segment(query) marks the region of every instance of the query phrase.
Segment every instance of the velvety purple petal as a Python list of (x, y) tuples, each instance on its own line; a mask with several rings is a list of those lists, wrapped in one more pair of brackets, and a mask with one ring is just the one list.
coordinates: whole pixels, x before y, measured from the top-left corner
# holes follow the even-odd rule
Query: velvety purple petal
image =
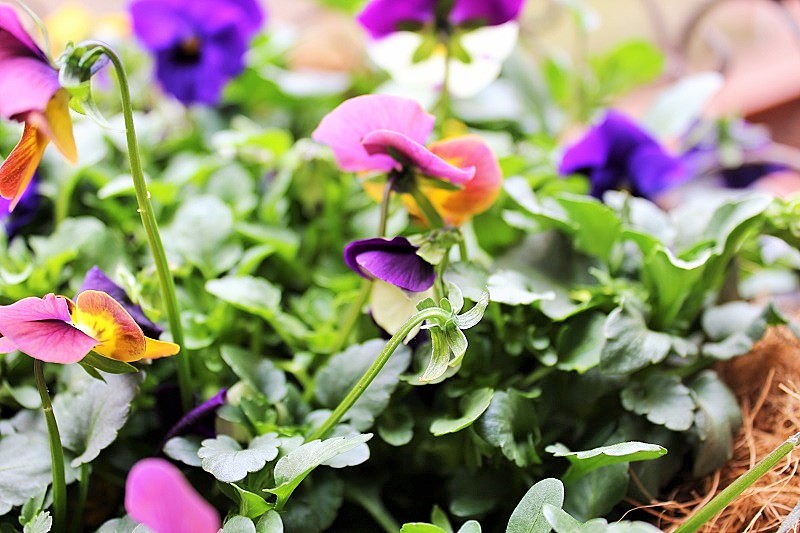
[(319, 125), (312, 134), (312, 138), (331, 147), (337, 162), (342, 169), (348, 171), (388, 171), (399, 167), (395, 160), (384, 154), (369, 155), (361, 141), (369, 134), (377, 130), (389, 130), (400, 134), (417, 143), (424, 144), (433, 129), (435, 118), (424, 110), (418, 103), (410, 99), (386, 95), (363, 95), (345, 101), (323, 118)]
[(218, 393), (190, 411), (181, 418), (168, 432), (164, 439), (166, 441), (173, 437), (189, 433), (194, 434), (198, 434), (205, 437), (213, 437), (215, 433), (214, 430), (214, 418), (217, 410), (225, 404), (227, 389), (223, 388)]
[(98, 342), (72, 325), (66, 300), (62, 297), (56, 297), (51, 293), (42, 298), (28, 297), (8, 306), (0, 306), (0, 333), (16, 345), (17, 349), (30, 356), (43, 361), (66, 364), (75, 362), (83, 358)]
[(173, 2), (166, 2), (162, 0), (136, 0), (129, 6), (133, 28), (133, 32), (145, 47), (153, 51), (168, 48), (183, 40), (195, 36), (195, 30), (191, 20), (182, 15), (178, 6)]
[(6, 233), (9, 240), (13, 239), (20, 231), (23, 228), (32, 221), (35, 217), (41, 202), (38, 192), (38, 181), (35, 175), (25, 190), (13, 212), (9, 211), (12, 200), (0, 197), (0, 220), (4, 224)]
[(254, 0), (195, 0), (190, 2), (185, 2), (181, 7), (182, 14), (193, 21), (199, 35), (208, 36), (220, 31), (225, 31), (232, 26), (246, 41), (263, 25), (264, 15), (259, 4)]
[(634, 153), (630, 160), (629, 173), (631, 177), (631, 185), (634, 193), (647, 198), (653, 199), (659, 194), (686, 181), (689, 176), (686, 172), (681, 160), (670, 155), (657, 144), (643, 146)]
[(435, 274), (433, 266), (428, 263), (415, 253), (417, 248), (410, 244), (408, 240), (402, 237), (396, 237), (391, 240), (376, 238), (351, 242), (345, 247), (344, 256), (345, 262), (350, 268), (363, 277), (370, 279), (376, 278), (406, 290), (414, 292), (421, 292), (430, 288), (435, 280)]
[(450, 23), (456, 26), (469, 25), (491, 26), (503, 24), (519, 17), (524, 0), (455, 0), (448, 18)]
[(0, 115), (8, 119), (19, 119), (24, 120), (24, 114), (33, 111), (44, 112), (49, 101), (59, 89), (58, 72), (46, 62), (34, 57), (11, 57), (0, 60)]
[(166, 460), (155, 458), (147, 458), (136, 463), (130, 471), (126, 482), (125, 509), (133, 519), (159, 533), (216, 533), (221, 525), (218, 513), (191, 485), (177, 468)]
[(463, 169), (453, 166), (434, 154), (422, 145), (397, 132), (386, 130), (377, 130), (368, 134), (363, 138), (362, 143), (367, 153), (371, 155), (380, 154), (390, 155), (404, 167), (411, 166), (427, 176), (440, 178), (459, 185), (467, 182), (475, 175), (475, 167), (470, 167)]
[(145, 314), (142, 308), (138, 304), (134, 304), (124, 289), (115, 283), (97, 266), (93, 266), (87, 273), (81, 286), (76, 295), (88, 290), (95, 290), (104, 292), (120, 303), (128, 313), (140, 327), (146, 336), (157, 340), (163, 332), (163, 328), (152, 322)]
[(378, 39), (402, 29), (404, 24), (426, 24), (433, 23), (435, 19), (435, 13), (437, 0), (371, 0), (357, 16), (357, 20), (368, 32), (372, 38)]
[(722, 169), (721, 175), (725, 186), (732, 188), (744, 188), (748, 187), (761, 178), (769, 174), (787, 170), (786, 166), (780, 164), (770, 163), (754, 163), (752, 164), (746, 164), (739, 167)]
[(11, 57), (19, 57), (26, 56), (36, 58), (45, 63), (48, 61), (46, 55), (33, 40), (23, 27), (15, 10), (10, 6), (6, 4), (0, 4), (0, 59)]

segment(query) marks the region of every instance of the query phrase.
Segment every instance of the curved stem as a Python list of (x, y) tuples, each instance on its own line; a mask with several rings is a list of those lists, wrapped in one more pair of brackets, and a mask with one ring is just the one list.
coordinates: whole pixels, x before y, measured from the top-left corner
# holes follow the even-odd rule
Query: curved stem
[[(118, 78), (130, 165), (139, 211), (153, 258), (169, 323), (173, 341), (184, 349), (184, 338), (177, 301), (174, 282), (169, 266), (150, 199), (149, 193), (143, 171), (134, 124), (129, 85), (123, 64), (117, 53), (107, 44), (97, 41), (90, 41), (83, 44), (100, 48), (113, 64)], [(188, 355), (184, 352), (176, 356), (180, 392), (183, 409), (186, 413), (192, 407), (191, 384), (191, 370)]]
[(436, 307), (422, 310), (411, 316), (396, 333), (392, 336), (376, 359), (370, 367), (337, 406), (325, 422), (316, 429), (310, 436), (306, 438), (306, 442), (323, 438), (340, 420), (358, 399), (372, 382), (387, 362), (396, 349), (400, 346), (405, 338), (416, 326), (428, 320), (437, 318), (443, 321), (447, 320), (448, 316), (443, 309)]
[(66, 483), (65, 478), (64, 455), (57, 424), (48, 392), (43, 369), (44, 363), (38, 359), (34, 359), (33, 369), (36, 385), (41, 398), (42, 408), (46, 421), (50, 446), (53, 494), (53, 508), (54, 514), (53, 531), (63, 531), (66, 526)]
[(420, 210), (428, 225), (432, 229), (444, 227), (444, 222), (441, 216), (424, 193), (417, 186), (413, 186), (410, 192)]
[(363, 279), (361, 287), (355, 300), (351, 303), (349, 307), (338, 336), (331, 352), (334, 354), (342, 350), (346, 344), (361, 314), (364, 305), (369, 297), (372, 287), (372, 280)]
[(796, 447), (800, 444), (800, 432), (788, 439), (767, 456), (723, 490), (676, 529), (673, 533), (690, 533), (696, 531), (715, 515), (721, 511), (759, 478), (765, 474)]

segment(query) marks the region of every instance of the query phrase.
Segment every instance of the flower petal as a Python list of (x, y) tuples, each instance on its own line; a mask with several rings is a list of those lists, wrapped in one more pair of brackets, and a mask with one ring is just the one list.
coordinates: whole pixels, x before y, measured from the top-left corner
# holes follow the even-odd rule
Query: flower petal
[(406, 98), (386, 95), (363, 95), (345, 101), (323, 118), (319, 125), (312, 134), (312, 138), (331, 147), (339, 166), (346, 171), (388, 171), (399, 167), (395, 160), (382, 153), (371, 155), (362, 144), (364, 137), (375, 130), (389, 130), (400, 134), (417, 143), (424, 143), (433, 129), (435, 118), (424, 110), (417, 102)]
[(431, 287), (435, 279), (434, 267), (416, 254), (416, 249), (405, 237), (396, 237), (391, 240), (377, 238), (354, 241), (345, 246), (344, 255), (345, 263), (358, 274), (368, 279), (376, 278), (406, 290), (414, 292), (424, 291)]
[(145, 352), (143, 358), (150, 358), (152, 359), (165, 357), (175, 355), (179, 353), (180, 349), (180, 345), (170, 342), (157, 340), (145, 336)]
[(218, 513), (191, 485), (177, 468), (166, 460), (155, 458), (147, 458), (136, 463), (130, 471), (126, 483), (125, 506), (128, 513), (133, 519), (160, 533), (216, 533), (221, 525)]
[(358, 22), (367, 30), (373, 39), (379, 39), (399, 30), (405, 25), (412, 24), (422, 25), (431, 23), (435, 21), (436, 0), (373, 0), (367, 4), (357, 17)]
[(193, 35), (193, 29), (190, 21), (183, 17), (174, 2), (166, 2), (162, 0), (136, 0), (129, 6), (134, 34), (149, 50), (161, 50), (172, 46), (176, 43)]
[(0, 167), (0, 196), (11, 199), (9, 212), (13, 210), (21, 198), (39, 165), (48, 141), (47, 136), (27, 123), (24, 128), (22, 137), (18, 143)]
[(454, 25), (459, 26), (466, 25), (493, 26), (502, 24), (518, 18), (522, 8), (523, 0), (455, 0), (448, 17), (449, 21)]
[(217, 410), (225, 404), (227, 392), (227, 388), (222, 388), (213, 396), (181, 417), (179, 421), (169, 430), (164, 438), (164, 442), (168, 441), (170, 438), (188, 433), (200, 434), (206, 437), (213, 437), (215, 434), (213, 420)]
[[(390, 335), (396, 334), (410, 317), (417, 312), (417, 304), (426, 298), (434, 298), (435, 294), (432, 288), (420, 293), (409, 293), (393, 285), (377, 280), (373, 285), (369, 302), (370, 312), (375, 323)], [(411, 331), (404, 339), (404, 343), (409, 343), (420, 331), (422, 323)]]
[(376, 130), (367, 134), (362, 141), (364, 148), (369, 155), (380, 154), (390, 155), (404, 166), (412, 166), (425, 175), (440, 178), (458, 185), (464, 184), (472, 178), (475, 172), (475, 167), (459, 168), (450, 164), (434, 154), (422, 145), (402, 134), (388, 130)]
[(94, 348), (97, 353), (110, 358), (128, 362), (136, 361), (145, 357), (146, 342), (142, 330), (120, 304), (109, 295), (101, 291), (87, 290), (78, 295), (75, 302), (75, 306), (72, 310), (72, 320), (76, 327), (97, 339), (101, 343)]
[(13, 55), (18, 56), (26, 55), (32, 57), (36, 57), (47, 63), (47, 58), (45, 54), (33, 40), (23, 27), (15, 10), (5, 3), (0, 6), (0, 59)]
[(10, 353), (17, 350), (17, 346), (11, 340), (6, 337), (0, 337), (0, 354), (5, 354)]
[(58, 72), (47, 62), (37, 57), (19, 56), (0, 58), (0, 115), (8, 119), (25, 120), (24, 114), (34, 111), (44, 112), (49, 102), (59, 89)]
[(37, 359), (47, 362), (67, 364), (78, 361), (97, 345), (98, 341), (73, 326), (70, 322), (69, 304), (65, 298), (49, 294), (42, 298), (29, 297), (7, 306), (0, 306), (0, 334), (8, 339), (5, 343), (13, 343), (17, 349)]
[(49, 129), (49, 133), (51, 141), (67, 160), (73, 164), (77, 164), (77, 150), (74, 138), (71, 118), (69, 110), (69, 103), (70, 97), (66, 89), (59, 89), (48, 103), (45, 111), (45, 115)]
[(466, 183), (462, 190), (452, 191), (427, 187), (423, 191), (447, 224), (457, 226), (461, 225), (468, 219), (487, 210), (496, 200), (500, 192), (503, 176), (497, 158), (489, 146), (478, 135), (468, 135), (439, 141), (430, 145), (431, 152), (457, 166), (472, 166), (475, 170), (475, 176)]

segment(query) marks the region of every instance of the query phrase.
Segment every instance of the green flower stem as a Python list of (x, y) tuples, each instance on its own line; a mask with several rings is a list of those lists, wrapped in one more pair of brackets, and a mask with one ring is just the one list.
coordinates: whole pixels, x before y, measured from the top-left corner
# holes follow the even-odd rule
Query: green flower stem
[(370, 367), (337, 406), (325, 422), (321, 425), (307, 438), (305, 442), (323, 438), (340, 420), (358, 399), (375, 378), (388, 361), (391, 356), (411, 331), (418, 325), (428, 320), (436, 319), (442, 323), (450, 317), (442, 308), (435, 307), (422, 310), (411, 316), (396, 333), (392, 336), (376, 359)]
[(66, 489), (64, 455), (59, 432), (44, 376), (43, 367), (44, 363), (38, 359), (34, 359), (33, 369), (36, 385), (41, 398), (42, 408), (46, 421), (48, 432), (51, 456), (53, 499), (53, 531), (64, 531), (66, 524)]
[(444, 222), (440, 215), (425, 194), (421, 191), (419, 187), (415, 186), (409, 191), (423, 215), (428, 224), (431, 229), (436, 229), (444, 227)]
[(436, 113), (439, 132), (443, 134), (447, 125), (446, 123), (451, 114), (451, 104), (449, 87), (451, 70), (450, 65), (450, 60), (452, 55), (451, 44), (452, 37), (448, 32), (441, 41), (445, 46), (444, 69), (440, 96), (436, 106)]
[(80, 468), (79, 489), (78, 501), (74, 511), (71, 531), (79, 532), (83, 530), (83, 526), (82, 521), (89, 488), (90, 464), (88, 463), (83, 463)]
[[(134, 124), (129, 84), (123, 64), (117, 53), (107, 44), (97, 41), (91, 41), (83, 44), (100, 48), (113, 64), (118, 78), (123, 112), (130, 165), (140, 214), (154, 261), (173, 340), (184, 351), (184, 336), (179, 313), (174, 280), (171, 274), (153, 210), (143, 171)], [(182, 406), (185, 412), (190, 410), (192, 405), (191, 370), (188, 355), (184, 352), (176, 356), (178, 377)]]
[(767, 456), (723, 490), (676, 529), (673, 533), (691, 533), (696, 531), (723, 509), (758, 479), (769, 471), (782, 459), (800, 444), (800, 432), (790, 437)]
[(378, 231), (378, 237), (386, 237), (389, 206), (391, 195), (396, 178), (393, 173), (390, 173), (384, 188), (382, 199), (380, 206), (380, 215)]

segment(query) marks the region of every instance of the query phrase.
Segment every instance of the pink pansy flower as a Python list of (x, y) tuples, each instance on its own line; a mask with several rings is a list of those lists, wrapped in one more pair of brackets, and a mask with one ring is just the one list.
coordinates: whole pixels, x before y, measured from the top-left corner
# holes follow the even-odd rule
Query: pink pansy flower
[(177, 468), (166, 460), (155, 458), (148, 458), (140, 461), (133, 466), (128, 475), (126, 483), (125, 506), (127, 512), (133, 519), (158, 533), (215, 533), (220, 529), (221, 523), (217, 512), (191, 485)]
[(67, 160), (73, 163), (78, 159), (68, 106), (69, 94), (59, 83), (59, 73), (50, 63), (46, 55), (36, 44), (23, 28), (15, 11), (9, 5), (0, 5), (0, 115), (7, 119), (25, 123), (22, 138), (0, 167), (0, 196), (11, 200), (10, 211), (14, 208), (30, 182), (48, 143), (52, 141)]
[(445, 180), (457, 185), (463, 185), (473, 177), (475, 169), (471, 167), (461, 168), (452, 165), (430, 151), (423, 145), (433, 130), (435, 118), (413, 100), (389, 95), (363, 95), (345, 101), (323, 118), (319, 125), (312, 134), (312, 138), (331, 147), (337, 162), (343, 170), (357, 172), (411, 172), (415, 170), (424, 175)]
[(88, 290), (79, 294), (74, 302), (63, 296), (48, 294), (44, 298), (28, 297), (6, 306), (0, 306), (0, 354), (18, 350), (44, 362), (67, 364), (79, 361), (92, 350), (106, 357), (130, 363), (145, 358), (158, 358), (177, 354), (180, 348), (177, 344), (157, 340), (146, 337), (136, 322), (117, 301), (102, 291)]

